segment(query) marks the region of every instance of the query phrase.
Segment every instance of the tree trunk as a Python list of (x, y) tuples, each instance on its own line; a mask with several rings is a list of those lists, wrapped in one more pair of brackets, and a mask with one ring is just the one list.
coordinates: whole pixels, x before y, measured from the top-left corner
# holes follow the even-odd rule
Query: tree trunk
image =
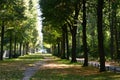
[(26, 54), (28, 54), (29, 50), (29, 43), (26, 43)]
[(54, 55), (56, 55), (56, 44), (54, 44), (53, 43), (52, 48), (51, 50)]
[(59, 46), (57, 46), (58, 50), (58, 57), (62, 56), (60, 54), (60, 40), (57, 45)]
[(22, 53), (24, 57), (25, 53), (25, 44), (23, 42), (23, 53)]
[(110, 33), (113, 34), (113, 45), (114, 49), (113, 47), (115, 55), (115, 59), (119, 59), (120, 56), (119, 51), (119, 45), (118, 38), (118, 34), (117, 21), (117, 15), (116, 17), (117, 13), (117, 1), (112, 1), (112, 24), (113, 32)]
[(87, 50), (88, 52), (87, 47), (86, 34), (86, 0), (83, 0), (83, 41), (84, 53), (84, 62), (83, 66), (88, 66), (88, 55)]
[(113, 16), (114, 24), (114, 28), (115, 40), (115, 48), (116, 58), (119, 59), (120, 59), (119, 49), (118, 44), (118, 35), (117, 22), (117, 15), (116, 17), (117, 13), (117, 4), (116, 3), (118, 2), (115, 1), (111, 4), (113, 4), (112, 9), (113, 7)]
[(116, 46), (115, 44), (116, 48), (116, 52), (118, 61), (120, 58), (119, 50), (119, 46), (117, 45), (119, 45), (118, 38), (118, 31), (116, 23), (117, 25), (116, 21), (117, 23), (116, 19), (116, 15), (115, 18), (115, 24), (114, 22), (115, 26), (114, 25), (115, 29), (115, 42)]
[(0, 60), (3, 60), (3, 56), (4, 50), (3, 52), (4, 42), (4, 22), (3, 20), (2, 24), (1, 28), (2, 26), (1, 33), (1, 51), (0, 56)]
[(67, 55), (67, 59), (69, 60), (70, 53), (69, 52), (69, 45), (68, 34), (68, 30), (66, 25), (65, 29), (66, 35), (66, 43)]
[(103, 14), (102, 10), (103, 8), (103, 4), (104, 0), (98, 0), (97, 13), (97, 25), (98, 39), (98, 50), (100, 58), (100, 72), (102, 72), (106, 70), (105, 67), (105, 55), (103, 41), (104, 43), (103, 38), (103, 29), (102, 31), (103, 27), (103, 24), (102, 26), (103, 20), (102, 21)]
[(65, 27), (64, 25), (62, 28), (62, 42), (61, 47), (62, 53), (61, 54), (61, 58), (63, 59), (67, 58), (65, 56), (65, 29), (64, 31)]
[[(113, 59), (114, 49), (114, 42), (113, 44), (114, 40), (114, 39), (113, 35), (114, 33), (113, 26), (113, 10), (112, 12), (112, 16), (110, 12), (109, 14), (109, 19), (110, 31), (110, 49), (111, 59)], [(111, 1), (109, 0), (109, 11), (111, 11)]]
[(17, 43), (16, 34), (15, 32), (14, 44), (14, 58), (17, 57), (16, 48), (16, 43), (17, 45), (16, 41)]
[(71, 62), (77, 62), (76, 57), (76, 34), (77, 28), (76, 25), (73, 29), (72, 38), (72, 58)]
[(9, 55), (9, 59), (13, 58), (12, 57), (12, 29), (10, 32), (10, 48)]
[(20, 53), (20, 56), (22, 56), (22, 42), (20, 42), (20, 48), (19, 46), (20, 50), (19, 48)]
[(74, 19), (74, 23), (72, 27), (72, 29), (70, 28), (71, 29), (72, 39), (72, 58), (71, 62), (77, 62), (76, 57), (76, 39), (77, 29), (77, 25), (79, 24), (77, 24), (79, 12), (80, 10), (80, 2), (81, 1), (77, 0), (75, 4), (75, 12)]

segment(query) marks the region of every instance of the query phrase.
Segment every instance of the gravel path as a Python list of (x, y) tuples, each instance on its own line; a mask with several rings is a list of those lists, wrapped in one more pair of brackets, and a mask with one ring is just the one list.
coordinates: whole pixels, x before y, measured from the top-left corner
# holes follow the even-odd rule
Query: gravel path
[(45, 64), (47, 60), (48, 61), (54, 59), (50, 57), (44, 57), (44, 60), (39, 61), (33, 64), (33, 66), (29, 67), (25, 70), (23, 79), (21, 80), (30, 80), (30, 79), (36, 72), (39, 68), (41, 66)]
[(30, 80), (30, 79), (36, 72), (39, 68), (39, 66), (43, 65), (45, 62), (43, 61), (39, 61), (35, 63), (34, 62), (34, 66), (29, 67), (25, 70), (23, 79), (21, 80)]

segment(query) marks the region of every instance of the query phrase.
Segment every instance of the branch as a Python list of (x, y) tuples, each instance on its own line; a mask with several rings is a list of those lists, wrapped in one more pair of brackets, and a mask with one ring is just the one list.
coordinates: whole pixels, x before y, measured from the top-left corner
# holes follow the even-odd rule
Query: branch
[(70, 31), (71, 33), (73, 29), (72, 28), (73, 25), (72, 25), (70, 21), (66, 20), (67, 23), (70, 29)]

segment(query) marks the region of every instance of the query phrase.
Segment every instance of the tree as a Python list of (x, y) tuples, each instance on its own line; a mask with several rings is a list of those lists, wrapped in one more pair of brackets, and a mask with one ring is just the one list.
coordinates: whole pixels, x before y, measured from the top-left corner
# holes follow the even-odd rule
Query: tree
[(74, 22), (75, 25), (71, 26), (73, 27), (69, 29), (71, 29), (72, 39), (72, 58), (71, 62), (76, 62), (76, 38), (77, 28), (77, 24), (76, 26), (78, 19), (80, 8), (80, 2), (81, 1), (77, 0), (74, 5), (75, 5), (75, 9)]
[[(41, 10), (43, 14), (42, 15), (43, 19), (44, 17), (43, 22), (47, 22), (49, 27), (50, 24), (52, 27), (57, 27), (53, 29), (58, 29), (56, 28), (60, 29), (56, 31), (60, 32), (58, 31), (60, 30), (61, 31), (63, 35), (61, 35), (60, 39), (61, 37), (61, 46), (63, 46), (61, 50), (62, 53), (60, 54), (62, 54), (61, 57), (64, 58), (66, 57), (65, 52), (65, 39), (66, 35), (65, 37), (66, 33), (66, 30), (64, 29), (67, 29), (65, 25), (66, 25), (66, 21), (70, 14), (71, 15), (73, 13), (73, 9), (72, 11), (70, 6), (67, 6), (72, 4), (67, 2), (70, 2), (68, 1), (61, 1), (63, 0), (59, 1), (53, 0), (52, 1), (48, 0), (41, 0), (41, 2), (40, 0)], [(59, 38), (60, 37), (56, 38), (57, 39)], [(57, 41), (59, 40), (57, 40), (55, 40)]]
[[(16, 57), (18, 57), (19, 54), (18, 49), (18, 45), (20, 42), (20, 55), (21, 53), (22, 44), (26, 45), (26, 48), (28, 48), (28, 43), (31, 43), (36, 45), (35, 41), (36, 43), (37, 41), (35, 40), (39, 40), (35, 37), (39, 36), (35, 33), (37, 33), (36, 29), (35, 25), (36, 27), (36, 15), (37, 11), (32, 7), (34, 7), (32, 3), (33, 1), (30, 0), (28, 3), (30, 4), (29, 7), (31, 8), (29, 8), (26, 6), (27, 2), (22, 0), (14, 0), (10, 1), (12, 0), (2, 1), (4, 0), (0, 1), (0, 8), (1, 6), (0, 11), (0, 16), (3, 16), (1, 17), (0, 18), (0, 22), (1, 24), (4, 20), (5, 31), (3, 31), (1, 32), (6, 32), (4, 33), (5, 35), (5, 39), (4, 36), (1, 36), (2, 41), (3, 40), (5, 40), (0, 43), (4, 44), (2, 43), (5, 42), (4, 47), (5, 45), (5, 49), (7, 49), (10, 51), (9, 58), (12, 58), (12, 54), (13, 55)], [(14, 45), (14, 54), (12, 53), (13, 47), (13, 43)], [(7, 46), (9, 45), (10, 48), (8, 49)], [(34, 42), (31, 41), (33, 41), (32, 38), (34, 38)], [(28, 8), (30, 11), (27, 12)], [(5, 41), (6, 39), (7, 41), (6, 43)], [(1, 56), (2, 58), (2, 54), (1, 52)], [(1, 30), (2, 30), (2, 28), (1, 26)], [(31, 15), (32, 13), (32, 17)], [(2, 26), (2, 23), (1, 25)]]
[(68, 28), (67, 30), (68, 26), (67, 24), (65, 28), (66, 36), (65, 34), (66, 38), (66, 46), (67, 52), (66, 50), (67, 56), (66, 58), (69, 60), (70, 55), (69, 46), (69, 37)]
[(81, 4), (80, 0), (75, 0), (77, 1), (73, 1), (73, 5), (72, 5), (74, 9), (73, 10), (74, 12), (73, 17), (74, 15), (73, 19), (73, 23), (72, 21), (69, 17), (67, 22), (69, 26), (72, 37), (72, 53), (71, 51), (72, 55), (72, 59), (71, 62), (76, 62), (77, 61), (76, 58), (76, 41), (77, 27), (78, 25), (77, 24), (79, 13), (81, 5)]
[(87, 54), (88, 50), (87, 47), (86, 34), (86, 0), (83, 0), (83, 45), (84, 49), (83, 47), (84, 51), (84, 62), (83, 66), (88, 66), (88, 52)]
[(1, 49), (0, 60), (3, 60), (3, 53), (4, 41), (4, 25), (5, 27), (4, 22), (3, 20), (2, 24), (1, 28), (2, 26), (1, 33)]
[[(4, 0), (0, 1), (0, 8), (1, 6), (0, 11), (1, 11), (0, 16), (3, 16), (1, 17), (0, 18), (0, 22), (4, 22), (5, 32), (10, 30), (7, 30), (12, 26), (10, 25), (17, 21), (23, 19), (24, 15), (24, 8), (22, 4), (23, 3), (22, 0), (16, 0), (18, 1), (14, 0), (10, 1), (12, 0), (2, 1)], [(2, 56), (4, 50), (5, 49), (1, 48), (1, 58)], [(4, 43), (4, 35), (1, 35), (1, 41), (2, 39)], [(6, 45), (4, 44), (1, 42), (2, 43), (1, 46), (1, 47)], [(7, 34), (3, 33), (1, 34), (5, 34), (5, 35)], [(8, 35), (7, 38), (8, 40)], [(4, 32), (3, 30), (2, 32)]]
[(103, 30), (103, 23), (102, 25), (103, 21), (102, 18), (103, 20), (102, 16), (103, 17), (102, 9), (103, 11), (103, 4), (104, 0), (98, 0), (97, 5), (97, 25), (98, 39), (98, 50), (100, 58), (100, 72), (106, 71), (105, 70), (105, 58), (104, 47), (103, 42), (104, 38), (103, 37), (103, 33), (102, 28)]

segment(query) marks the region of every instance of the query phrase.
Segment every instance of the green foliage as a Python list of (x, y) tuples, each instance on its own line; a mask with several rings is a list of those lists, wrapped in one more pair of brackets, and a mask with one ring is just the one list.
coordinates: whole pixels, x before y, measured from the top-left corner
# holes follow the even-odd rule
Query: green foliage
[(53, 26), (52, 28), (51, 25), (47, 25), (49, 26), (44, 26), (43, 29), (43, 34), (44, 38), (43, 36), (44, 42), (51, 44), (51, 43), (56, 44), (58, 42), (56, 41), (58, 37), (62, 37), (61, 36), (60, 30), (61, 32), (60, 28), (59, 30), (55, 30)]
[(0, 10), (1, 14), (0, 12), (0, 16), (2, 16), (0, 19), (6, 21), (10, 21), (13, 20), (11, 21), (16, 20), (21, 20), (21, 19), (26, 17), (24, 17), (24, 13), (25, 7), (22, 5), (24, 5), (22, 1), (23, 0), (14, 0), (10, 1), (12, 0), (9, 0), (5, 1), (0, 1), (0, 8), (1, 6)]
[[(44, 38), (44, 42), (51, 43), (49, 44), (53, 43), (53, 44), (57, 43), (57, 39), (56, 41), (57, 38), (61, 38), (62, 34), (61, 36), (62, 28), (62, 26), (66, 23), (67, 19), (69, 19), (72, 14), (74, 10), (73, 8), (75, 8), (71, 5), (73, 5), (73, 1), (69, 0), (65, 1), (61, 0), (60, 1), (54, 0), (40, 0), (40, 6), (42, 14), (42, 16), (40, 16), (44, 19), (42, 20), (43, 22), (43, 28)], [(51, 38), (48, 37), (50, 36)]]
[[(0, 27), (3, 20), (6, 23), (4, 24), (5, 26), (4, 44), (4, 50), (9, 50), (11, 46), (12, 50), (13, 50), (13, 43), (15, 46), (15, 44), (17, 45), (21, 43), (21, 44), (26, 45), (27, 43), (28, 47), (30, 42), (32, 49), (33, 47), (35, 48), (38, 44), (38, 35), (39, 37), (38, 32), (36, 27), (37, 19), (37, 11), (35, 5), (36, 4), (32, 4), (31, 0), (27, 2), (22, 0), (5, 0), (7, 1), (1, 0), (3, 1), (0, 1)], [(18, 52), (18, 50), (20, 48), (16, 48)], [(16, 54), (15, 52), (15, 56), (20, 54)], [(9, 41), (12, 40), (11, 42)], [(1, 26), (0, 28), (1, 30)], [(12, 54), (14, 54), (13, 52)]]
[(59, 24), (63, 23), (67, 18), (68, 20), (69, 15), (72, 13), (73, 13), (72, 7), (70, 5), (72, 4), (70, 0), (66, 1), (60, 0), (62, 1), (52, 0), (40, 0), (40, 5), (42, 13), (43, 13), (42, 16), (45, 20), (46, 21)]

